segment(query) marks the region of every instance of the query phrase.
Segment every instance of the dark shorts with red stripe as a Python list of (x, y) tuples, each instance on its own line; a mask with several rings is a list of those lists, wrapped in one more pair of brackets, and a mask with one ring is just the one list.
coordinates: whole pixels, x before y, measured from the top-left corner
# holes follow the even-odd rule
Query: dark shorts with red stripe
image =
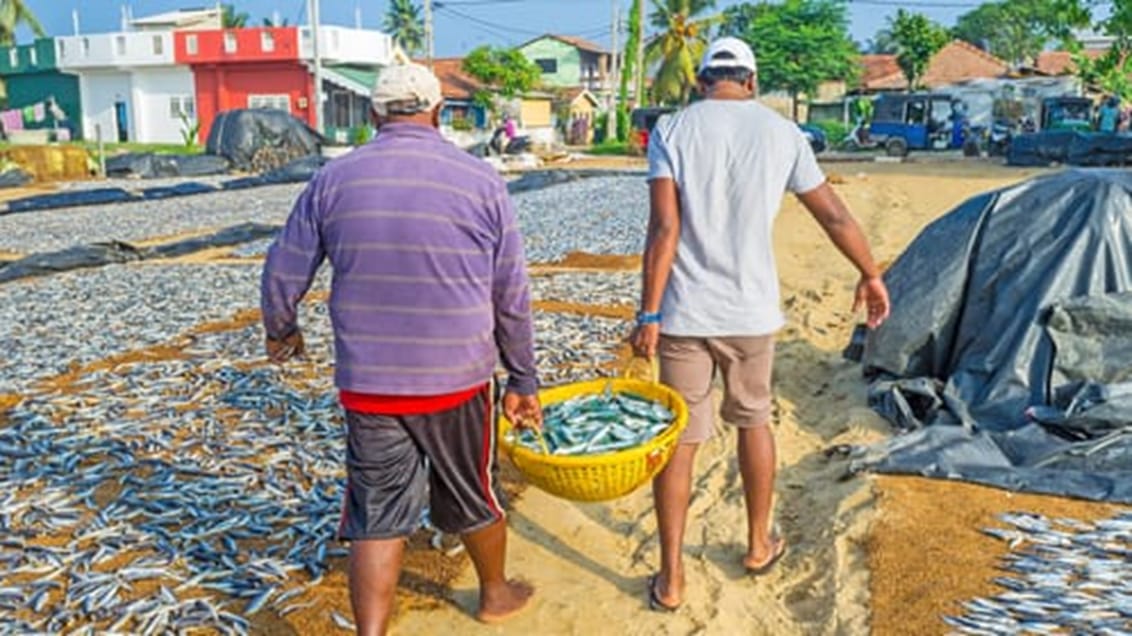
[(445, 533), (462, 534), (479, 530), (503, 518), (503, 495), (497, 484), (496, 426), (490, 385), (461, 405), (438, 413), (419, 415), (391, 416), (346, 412), (348, 431), (347, 486), (338, 536), (340, 540), (389, 539), (407, 536), (419, 527), (423, 511), (428, 506), (431, 523)]

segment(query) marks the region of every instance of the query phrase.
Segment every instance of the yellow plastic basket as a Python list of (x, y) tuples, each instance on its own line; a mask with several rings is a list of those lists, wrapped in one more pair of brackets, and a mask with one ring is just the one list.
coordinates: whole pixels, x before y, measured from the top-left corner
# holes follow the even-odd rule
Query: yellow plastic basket
[(611, 381), (613, 392), (631, 392), (658, 402), (674, 413), (676, 419), (664, 432), (641, 446), (605, 454), (581, 456), (557, 456), (531, 450), (513, 443), (508, 434), (514, 426), (506, 417), (500, 417), (499, 443), (516, 467), (530, 483), (549, 493), (569, 500), (591, 502), (612, 500), (629, 494), (653, 478), (670, 460), (680, 436), (688, 423), (688, 408), (682, 397), (673, 390), (656, 382), (625, 378), (614, 378), (589, 381), (558, 386), (540, 392), (540, 399), (544, 407), (581, 395), (601, 393)]

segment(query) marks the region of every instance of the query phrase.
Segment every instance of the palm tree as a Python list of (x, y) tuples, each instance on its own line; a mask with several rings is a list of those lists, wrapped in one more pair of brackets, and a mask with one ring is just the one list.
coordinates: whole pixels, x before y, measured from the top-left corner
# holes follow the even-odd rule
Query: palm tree
[(246, 27), (251, 16), (245, 12), (241, 12), (237, 13), (236, 7), (232, 4), (224, 4), (222, 7), (222, 26), (226, 29), (241, 29)]
[(405, 52), (411, 56), (424, 50), (424, 23), (421, 13), (421, 7), (410, 0), (392, 0), (384, 19), (383, 27), (386, 31)]
[(46, 33), (41, 24), (31, 10), (25, 0), (0, 0), (0, 46), (15, 46), (15, 35), (17, 28), (21, 25), (26, 25), (36, 37), (45, 37)]
[(662, 31), (649, 40), (646, 46), (646, 63), (649, 67), (658, 66), (652, 89), (654, 102), (687, 104), (696, 81), (696, 69), (706, 47), (712, 26), (722, 21), (722, 15), (701, 16), (704, 12), (715, 7), (715, 0), (652, 0), (653, 8), (651, 24)]

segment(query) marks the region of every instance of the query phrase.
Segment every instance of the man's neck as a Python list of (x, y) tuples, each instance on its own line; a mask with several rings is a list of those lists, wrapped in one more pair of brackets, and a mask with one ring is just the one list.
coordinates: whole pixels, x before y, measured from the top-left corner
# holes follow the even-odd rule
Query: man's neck
[(747, 101), (754, 98), (754, 93), (741, 88), (726, 86), (724, 87), (719, 87), (709, 90), (705, 98), (711, 100), (732, 101)]

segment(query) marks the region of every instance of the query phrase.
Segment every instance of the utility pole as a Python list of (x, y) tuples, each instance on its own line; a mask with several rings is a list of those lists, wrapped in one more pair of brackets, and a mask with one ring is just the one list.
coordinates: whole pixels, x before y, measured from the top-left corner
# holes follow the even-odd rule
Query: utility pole
[(646, 73), (644, 67), (644, 53), (646, 34), (645, 28), (646, 22), (646, 8), (643, 0), (634, 0), (637, 2), (638, 16), (638, 39), (635, 64), (635, 100), (638, 107), (643, 106), (646, 102), (644, 98), (644, 90)]
[(423, 0), (424, 12), (425, 44), (426, 49), (427, 65), (430, 70), (433, 68), (434, 48), (433, 4), (431, 0)]
[(309, 11), (311, 24), (314, 64), (314, 83), (315, 87), (312, 98), (315, 114), (316, 130), (321, 134), (325, 134), (322, 93), (323, 89), (321, 52), (320, 45), (320, 0), (310, 0), (310, 6)]
[(611, 41), (610, 74), (611, 84), (609, 88), (608, 108), (607, 141), (614, 141), (618, 139), (618, 106), (617, 97), (615, 92), (618, 85), (619, 61), (620, 0), (612, 0), (612, 37)]

